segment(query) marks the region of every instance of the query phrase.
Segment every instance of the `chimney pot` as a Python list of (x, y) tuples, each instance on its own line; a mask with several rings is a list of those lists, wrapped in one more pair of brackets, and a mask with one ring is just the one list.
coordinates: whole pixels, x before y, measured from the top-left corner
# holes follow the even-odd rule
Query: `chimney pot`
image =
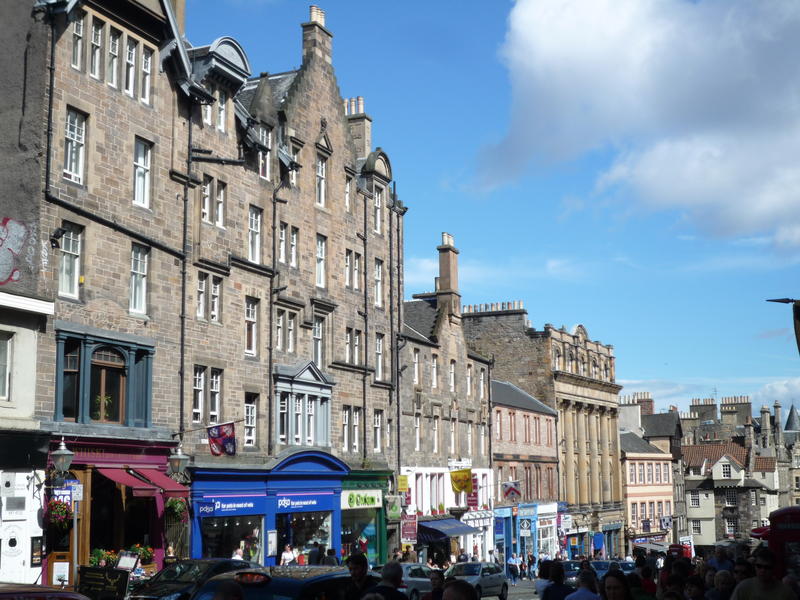
[(310, 22), (318, 23), (320, 25), (324, 27), (325, 25), (325, 13), (322, 9), (315, 5), (310, 5)]
[(357, 110), (359, 114), (361, 114), (365, 112), (365, 106), (364, 99), (362, 96), (358, 96), (357, 99)]

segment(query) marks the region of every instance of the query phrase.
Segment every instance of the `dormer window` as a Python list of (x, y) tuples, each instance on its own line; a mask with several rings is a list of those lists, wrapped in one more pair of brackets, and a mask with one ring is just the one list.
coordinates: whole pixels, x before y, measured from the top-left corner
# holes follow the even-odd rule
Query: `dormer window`
[(723, 464), (722, 467), (722, 472), (723, 478), (730, 478), (732, 477), (732, 473), (731, 466), (730, 464)]
[(268, 180), (270, 179), (271, 146), (271, 130), (263, 126), (259, 126), (258, 133), (259, 142), (262, 147), (258, 149), (259, 175), (261, 179)]
[(318, 155), (316, 163), (316, 202), (318, 206), (325, 206), (326, 200), (326, 164), (327, 160), (324, 156)]

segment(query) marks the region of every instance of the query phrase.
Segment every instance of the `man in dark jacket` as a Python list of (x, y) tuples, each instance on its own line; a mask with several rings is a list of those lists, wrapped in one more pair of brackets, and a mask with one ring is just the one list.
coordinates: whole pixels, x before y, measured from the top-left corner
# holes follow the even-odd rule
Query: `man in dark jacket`
[(367, 557), (363, 554), (353, 554), (347, 560), (347, 565), (351, 576), (351, 580), (345, 588), (344, 596), (345, 600), (360, 600), (362, 596), (376, 587), (372, 580), (368, 579), (368, 564)]
[(381, 573), (382, 579), (378, 585), (369, 590), (370, 594), (377, 594), (386, 600), (408, 600), (407, 596), (396, 588), (403, 585), (403, 567), (396, 561), (390, 561), (383, 566)]

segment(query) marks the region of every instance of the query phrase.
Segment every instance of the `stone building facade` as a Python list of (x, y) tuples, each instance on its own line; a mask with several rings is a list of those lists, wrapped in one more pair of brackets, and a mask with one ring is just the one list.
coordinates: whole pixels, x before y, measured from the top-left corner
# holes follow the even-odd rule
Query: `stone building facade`
[[(438, 247), (439, 269), (433, 292), (415, 294), (412, 301), (404, 302), (403, 327), (400, 348), (400, 429), (398, 441), (401, 459), (399, 473), (408, 477), (409, 490), (405, 492), (407, 510), (417, 513), (423, 535), (421, 540), (447, 546), (452, 542), (435, 529), (437, 520), (442, 517), (460, 516), (475, 531), (452, 537), (453, 550), (458, 546), (485, 558), (493, 547), (493, 523), (490, 508), (494, 494), (491, 466), (491, 423), (489, 418), (491, 365), (489, 360), (470, 350), (465, 339), (458, 282), (458, 251), (451, 235), (444, 233)], [(471, 500), (464, 492), (454, 493), (451, 487), (449, 471), (472, 468), (473, 492)]]
[(618, 396), (621, 386), (615, 383), (613, 347), (590, 339), (585, 328), (580, 324), (572, 332), (546, 324), (542, 331), (531, 327), (521, 302), (466, 306), (463, 315), (469, 345), (476, 351), (496, 358), (495, 378), (511, 382), (559, 412), (559, 456), (560, 487), (559, 499), (567, 503), (570, 528), (563, 532), (570, 554), (591, 554), (602, 549), (609, 556), (623, 551), (623, 527), (622, 486), (619, 468)]
[[(264, 499), (245, 517), (261, 524), (242, 536), (252, 557), (266, 563), (264, 530), (275, 529), (276, 510), (264, 503), (282, 496), (301, 462), (325, 511), (297, 510), (320, 522), (329, 545), (349, 553), (366, 530), (369, 553), (378, 561), (386, 556), (383, 502), (397, 452), (396, 343), (401, 311), (402, 206), (393, 193), (389, 156), (371, 146), (371, 123), (362, 99), (342, 99), (332, 67), (332, 35), (325, 27), (325, 14), (315, 6), (302, 27), (302, 66), (295, 71), (254, 77), (246, 52), (237, 41), (225, 36), (193, 48), (183, 41), (183, 1), (68, 2), (45, 0), (3, 7), (15, 17), (29, 58), (24, 71), (19, 53), (6, 53), (3, 63), (23, 97), (19, 143), (2, 151), (18, 168), (7, 171), (1, 185), (12, 193), (2, 202), (5, 236), (1, 304), (22, 311), (13, 326), (1, 320), (0, 340), (13, 339), (4, 368), (15, 379), (13, 405), (0, 403), (4, 422), (46, 432), (53, 449), (62, 436), (74, 456), (71, 473), (97, 501), (79, 504), (79, 562), (86, 565), (91, 549), (152, 544), (159, 565), (169, 542), (184, 554), (231, 553), (225, 545), (240, 543), (209, 532), (200, 508), (213, 505), (224, 479), (228, 498), (260, 489)], [(167, 479), (167, 461), (179, 442), (192, 459), (193, 547), (186, 546), (185, 530), (171, 529), (163, 507), (168, 494), (187, 497), (189, 489)], [(236, 454), (212, 455), (205, 428), (228, 423), (235, 427)], [(70, 539), (48, 539), (47, 581), (55, 564), (69, 560)], [(367, 508), (345, 505), (346, 490), (358, 490), (372, 501)], [(25, 363), (38, 365), (28, 378), (16, 373)], [(229, 517), (214, 512), (215, 528)]]

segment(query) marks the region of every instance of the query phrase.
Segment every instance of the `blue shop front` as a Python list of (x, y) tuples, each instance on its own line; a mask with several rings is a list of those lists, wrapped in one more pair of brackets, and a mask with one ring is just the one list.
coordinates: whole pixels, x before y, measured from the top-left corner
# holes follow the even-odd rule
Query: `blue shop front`
[(345, 463), (329, 454), (315, 450), (286, 450), (270, 461), (264, 470), (194, 469), (192, 491), (193, 515), (191, 543), (191, 556), (195, 558), (218, 557), (229, 558), (240, 547), (245, 557), (268, 566), (278, 564), (285, 545), (289, 544), (306, 559), (315, 541), (326, 548), (333, 548), (339, 557), (341, 549), (341, 501), (342, 479), (351, 472)]

